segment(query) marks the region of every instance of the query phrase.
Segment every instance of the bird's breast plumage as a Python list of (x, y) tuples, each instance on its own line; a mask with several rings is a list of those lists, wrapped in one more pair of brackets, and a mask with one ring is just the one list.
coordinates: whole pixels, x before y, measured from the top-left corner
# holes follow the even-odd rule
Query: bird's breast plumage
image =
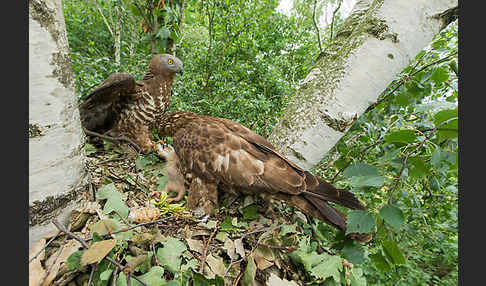
[(145, 88), (141, 89), (137, 92), (133, 101), (127, 103), (126, 107), (122, 109), (120, 116), (120, 121), (135, 121), (135, 123), (147, 124), (149, 125), (155, 123), (166, 111), (170, 97), (170, 83), (164, 81), (154, 86), (145, 86)]

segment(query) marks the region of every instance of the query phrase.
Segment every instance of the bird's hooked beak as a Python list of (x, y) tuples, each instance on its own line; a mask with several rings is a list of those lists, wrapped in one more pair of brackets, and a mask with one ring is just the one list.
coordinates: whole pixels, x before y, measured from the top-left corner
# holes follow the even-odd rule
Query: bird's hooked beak
[(183, 74), (183, 68), (181, 67), (178, 73), (180, 73), (181, 77)]

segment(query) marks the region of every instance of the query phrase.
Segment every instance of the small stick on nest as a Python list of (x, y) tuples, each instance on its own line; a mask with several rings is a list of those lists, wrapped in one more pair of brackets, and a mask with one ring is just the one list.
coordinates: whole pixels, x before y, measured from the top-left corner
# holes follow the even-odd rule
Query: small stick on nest
[(134, 142), (130, 139), (126, 137), (122, 136), (123, 137), (114, 137), (101, 134), (98, 133), (93, 131), (87, 130), (87, 129), (83, 127), (84, 132), (88, 135), (94, 136), (111, 141), (125, 141), (129, 143), (136, 149), (137, 153), (140, 153), (141, 148)]

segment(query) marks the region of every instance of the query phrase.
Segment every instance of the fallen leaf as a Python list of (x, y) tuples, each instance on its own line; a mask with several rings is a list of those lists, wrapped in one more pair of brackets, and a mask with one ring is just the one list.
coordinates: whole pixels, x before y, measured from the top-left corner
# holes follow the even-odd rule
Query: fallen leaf
[[(29, 286), (35, 286), (40, 285), (46, 273), (45, 269), (42, 266), (41, 262), (44, 258), (45, 252), (45, 250), (42, 250), (38, 256), (33, 260), (29, 263)], [(44, 239), (40, 239), (32, 248), (29, 254), (29, 260), (45, 246), (46, 240)]]
[(202, 254), (204, 246), (202, 241), (198, 240), (190, 239), (186, 238), (186, 241), (191, 251), (195, 251)]
[(183, 252), (187, 249), (185, 244), (177, 239), (172, 237), (168, 237), (163, 240), (163, 247), (157, 249), (157, 257), (158, 261), (164, 268), (172, 273), (177, 273), (180, 269), (182, 259), (181, 256)]
[(195, 237), (196, 236), (208, 236), (210, 235), (210, 231), (202, 229), (195, 229), (197, 230), (193, 230), (192, 233), (191, 238)]
[(51, 285), (51, 283), (57, 275), (60, 268), (61, 263), (66, 262), (69, 256), (73, 253), (77, 251), (81, 245), (77, 240), (71, 239), (60, 247), (58, 250), (49, 257), (46, 263), (46, 269), (50, 269), (49, 275), (46, 278), (41, 286), (46, 286)]
[[(92, 236), (94, 232), (98, 233), (98, 235), (102, 236), (122, 229), (126, 227), (126, 226), (119, 222), (113, 219), (103, 219), (91, 225), (90, 226), (91, 234)], [(114, 233), (114, 237), (119, 240), (127, 240), (131, 238), (133, 234), (133, 233), (132, 229), (128, 231), (115, 234)]]
[(256, 264), (255, 264), (253, 256), (250, 255), (248, 259), (248, 263), (246, 267), (245, 271), (241, 279), (241, 284), (244, 286), (248, 286), (253, 284), (254, 282), (255, 277), (256, 273)]
[(284, 279), (279, 278), (278, 276), (273, 273), (271, 273), (267, 283), (267, 286), (298, 286), (298, 284), (297, 283), (293, 281), (289, 281)]
[(213, 273), (217, 275), (223, 276), (225, 272), (226, 268), (221, 257), (215, 257), (211, 254), (209, 254), (206, 258), (206, 262), (210, 267)]
[(246, 260), (245, 255), (246, 257), (245, 250), (243, 244), (242, 239), (236, 239), (234, 242), (235, 250), (240, 256)]
[(109, 240), (105, 240), (93, 243), (90, 247), (90, 248), (84, 251), (81, 257), (81, 266), (83, 266), (94, 263), (98, 263), (99, 262), (114, 248), (116, 244), (116, 240), (115, 239), (111, 239)]
[(274, 265), (274, 263), (270, 261), (269, 261), (263, 257), (259, 256), (255, 256), (254, 259), (258, 268), (258, 269), (263, 270), (273, 265)]
[(224, 242), (223, 249), (225, 249), (228, 255), (232, 260), (236, 260), (238, 257), (237, 252), (236, 254), (234, 242), (230, 239), (228, 239)]
[(228, 233), (224, 232), (218, 232), (215, 237), (215, 239), (219, 241), (224, 243), (228, 238), (229, 238)]

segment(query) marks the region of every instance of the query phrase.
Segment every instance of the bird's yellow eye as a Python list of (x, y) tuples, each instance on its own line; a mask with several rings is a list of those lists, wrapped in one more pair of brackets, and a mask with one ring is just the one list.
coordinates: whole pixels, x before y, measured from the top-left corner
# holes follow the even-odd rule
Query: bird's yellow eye
[(171, 59), (169, 59), (168, 62), (169, 65), (173, 64), (173, 60)]

